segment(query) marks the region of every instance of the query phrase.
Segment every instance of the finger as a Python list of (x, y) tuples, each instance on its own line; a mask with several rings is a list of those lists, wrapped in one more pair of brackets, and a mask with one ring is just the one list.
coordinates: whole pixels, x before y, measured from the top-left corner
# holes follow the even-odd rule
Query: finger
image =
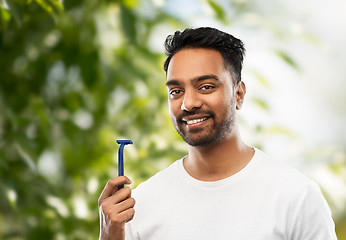
[(123, 222), (127, 222), (133, 219), (135, 212), (134, 208), (130, 208), (120, 213), (119, 214), (118, 216), (120, 221)]
[(116, 212), (120, 213), (124, 211), (125, 211), (130, 208), (133, 208), (135, 204), (135, 199), (133, 198), (129, 198), (121, 202), (116, 205), (116, 210), (114, 211), (118, 211)]
[(124, 187), (124, 188), (119, 190), (113, 195), (105, 199), (104, 202), (105, 203), (108, 205), (115, 204), (117, 204), (129, 198), (131, 198), (131, 192), (132, 190), (128, 187)]
[(99, 201), (99, 206), (103, 201), (103, 200), (114, 194), (116, 191), (117, 193), (118, 186), (125, 184), (131, 184), (132, 182), (130, 179), (125, 176), (121, 176), (109, 180), (106, 185), (101, 194), (98, 203)]
[(113, 222), (118, 223), (123, 223), (132, 219), (134, 212), (134, 210), (127, 211), (130, 209), (133, 209), (135, 204), (135, 199), (131, 198), (129, 198), (117, 204), (110, 204), (106, 201), (109, 199), (106, 199), (100, 206), (100, 216), (102, 216), (107, 219), (109, 219)]

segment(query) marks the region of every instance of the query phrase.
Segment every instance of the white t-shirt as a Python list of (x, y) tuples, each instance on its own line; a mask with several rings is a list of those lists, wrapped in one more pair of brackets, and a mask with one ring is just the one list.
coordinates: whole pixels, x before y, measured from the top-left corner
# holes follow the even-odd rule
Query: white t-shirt
[(134, 219), (126, 224), (126, 239), (155, 240), (221, 240), (225, 239), (240, 240), (327, 240), (336, 239), (334, 223), (332, 219), (330, 210), (318, 186), (299, 172), (272, 159), (256, 148), (254, 156), (247, 166), (237, 173), (225, 179), (213, 182), (205, 182), (197, 180), (190, 176), (184, 168), (182, 159), (178, 160), (166, 169), (158, 173), (145, 182), (141, 184), (134, 190), (132, 195), (136, 200)]

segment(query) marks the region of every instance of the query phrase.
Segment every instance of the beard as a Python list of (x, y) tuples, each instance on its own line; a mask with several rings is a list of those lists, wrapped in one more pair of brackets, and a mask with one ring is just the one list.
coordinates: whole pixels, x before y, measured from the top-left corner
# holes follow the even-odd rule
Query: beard
[[(179, 115), (176, 119), (176, 121), (172, 121), (175, 128), (187, 144), (191, 146), (198, 147), (206, 146), (216, 144), (223, 140), (227, 136), (233, 131), (235, 123), (235, 99), (232, 99), (231, 105), (227, 108), (219, 115), (220, 119), (217, 120), (216, 115), (213, 111), (209, 110), (198, 109), (191, 111), (185, 111)], [(190, 116), (197, 114), (208, 116), (208, 121), (212, 120), (212, 122), (208, 124), (209, 125), (204, 127), (193, 129), (187, 129), (186, 124), (182, 119), (185, 117)]]

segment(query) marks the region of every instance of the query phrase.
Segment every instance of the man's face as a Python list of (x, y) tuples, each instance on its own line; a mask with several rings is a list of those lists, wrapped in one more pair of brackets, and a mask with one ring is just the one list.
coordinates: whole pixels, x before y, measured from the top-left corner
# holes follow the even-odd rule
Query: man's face
[(167, 86), (168, 92), (170, 117), (175, 128), (187, 143), (192, 146), (203, 146), (217, 143), (231, 135), (235, 122), (235, 111), (239, 94), (234, 92), (231, 73), (225, 67), (224, 61), (220, 53), (214, 50), (198, 48), (196, 49), (184, 49), (179, 51), (172, 57), (167, 70)]

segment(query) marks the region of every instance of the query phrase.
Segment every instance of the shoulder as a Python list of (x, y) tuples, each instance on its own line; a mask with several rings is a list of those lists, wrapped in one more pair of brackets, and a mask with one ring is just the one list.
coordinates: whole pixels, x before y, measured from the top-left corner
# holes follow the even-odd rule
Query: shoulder
[(301, 194), (311, 191), (321, 192), (317, 184), (302, 173), (296, 169), (278, 160), (274, 159), (266, 154), (259, 150), (260, 160), (255, 170), (254, 176), (257, 180), (262, 181), (274, 188), (278, 188), (283, 192), (288, 195), (292, 195), (301, 196)]
[(292, 238), (289, 239), (312, 239), (316, 240), (325, 239), (335, 239), (334, 225), (329, 207), (318, 185), (299, 171), (291, 167), (286, 164), (274, 159), (259, 151), (261, 158), (256, 167), (255, 176), (256, 180), (262, 181), (267, 196), (270, 196), (269, 199), (274, 199), (281, 212), (287, 212), (287, 221), (288, 232)]
[(299, 183), (303, 184), (307, 184), (309, 185), (313, 183), (311, 180), (302, 173), (296, 169), (266, 154), (259, 150), (257, 150), (260, 157), (259, 165), (258, 163), (256, 172), (258, 176), (264, 179), (275, 179), (283, 184), (295, 184)]

